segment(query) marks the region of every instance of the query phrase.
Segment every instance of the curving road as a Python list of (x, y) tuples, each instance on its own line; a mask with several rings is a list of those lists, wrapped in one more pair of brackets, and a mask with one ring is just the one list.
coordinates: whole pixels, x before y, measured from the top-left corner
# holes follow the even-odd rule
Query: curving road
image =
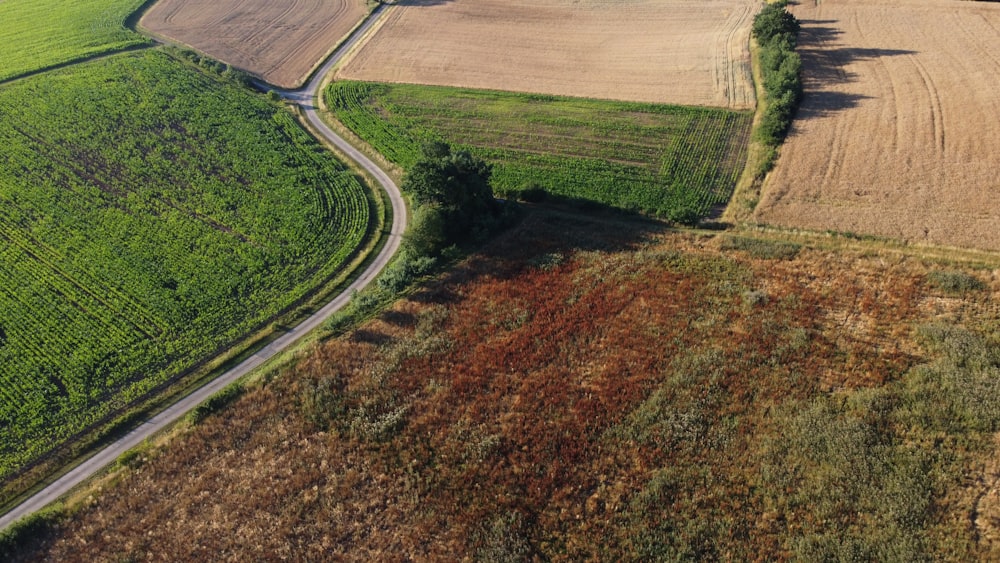
[(304, 334), (314, 329), (349, 302), (352, 292), (366, 287), (388, 263), (400, 247), (407, 220), (407, 211), (401, 192), (388, 175), (369, 159), (340, 137), (321, 120), (317, 111), (317, 100), (325, 77), (342, 56), (346, 53), (381, 15), (384, 6), (380, 6), (328, 58), (304, 87), (294, 91), (277, 91), (283, 98), (300, 106), (310, 124), (324, 137), (373, 176), (386, 192), (390, 201), (393, 219), (386, 242), (377, 256), (346, 289), (316, 313), (238, 365), (143, 423), (123, 437), (103, 449), (4, 515), (0, 516), (0, 530), (52, 503), (114, 461), (122, 454), (173, 423), (213, 395), (259, 366), (289, 346)]

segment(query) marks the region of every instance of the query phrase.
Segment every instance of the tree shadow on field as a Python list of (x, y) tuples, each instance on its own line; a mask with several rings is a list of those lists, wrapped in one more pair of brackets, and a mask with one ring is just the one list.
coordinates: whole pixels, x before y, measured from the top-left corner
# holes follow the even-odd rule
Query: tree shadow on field
[(848, 70), (851, 64), (861, 61), (916, 54), (913, 50), (870, 48), (841, 46), (836, 43), (844, 32), (836, 26), (838, 20), (801, 20), (801, 29), (797, 50), (802, 60), (804, 97), (795, 119), (805, 119), (828, 116), (833, 113), (857, 107), (862, 100), (872, 98), (865, 95), (832, 90), (831, 86), (840, 86), (857, 80), (856, 74)]
[(351, 340), (356, 343), (366, 343), (379, 346), (389, 343), (392, 339), (389, 335), (376, 331), (362, 328), (354, 331), (351, 336)]
[(421, 303), (454, 304), (463, 300), (463, 287), (485, 278), (492, 280), (510, 280), (535, 272), (550, 272), (573, 260), (574, 255), (581, 251), (607, 253), (638, 249), (656, 236), (669, 230), (668, 225), (660, 221), (618, 211), (582, 211), (549, 205), (534, 205), (528, 207), (525, 218), (517, 225), (499, 235), (477, 252), (450, 270), (444, 277), (429, 283), (410, 296), (411, 300)]
[[(835, 113), (855, 108), (864, 100), (873, 98), (871, 96), (833, 91), (807, 91), (795, 116), (795, 120), (806, 120), (815, 118), (826, 117)], [(792, 131), (794, 134), (794, 123)]]
[(416, 326), (417, 321), (416, 316), (411, 313), (389, 310), (381, 315), (382, 320), (390, 324), (400, 327), (411, 327)]

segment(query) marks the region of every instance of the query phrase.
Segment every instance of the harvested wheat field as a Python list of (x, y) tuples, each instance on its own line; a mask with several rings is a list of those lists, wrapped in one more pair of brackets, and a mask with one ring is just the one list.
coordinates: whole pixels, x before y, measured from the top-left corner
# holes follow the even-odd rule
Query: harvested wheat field
[(272, 84), (286, 88), (300, 86), (320, 60), (347, 35), (369, 12), (365, 0), (291, 0), (280, 2), (261, 0), (219, 0), (212, 2), (193, 0), (160, 0), (153, 5), (139, 23), (144, 29), (187, 45), (233, 66), (255, 74)]
[(749, 72), (749, 29), (759, 4), (752, 0), (581, 0), (551, 0), (544, 2), (521, 0), (458, 0), (439, 2), (418, 0), (393, 7), (384, 17), (381, 27), (343, 68), (340, 77), (359, 80), (453, 86), (632, 101), (714, 106), (738, 109), (753, 107), (755, 101)]
[(766, 182), (755, 217), (766, 223), (885, 236), (915, 242), (1000, 250), (1000, 183), (997, 178), (1000, 162), (1000, 5), (971, 2), (915, 0), (903, 2), (825, 1), (796, 4), (791, 10), (803, 22), (800, 44), (805, 70), (806, 96), (774, 171)]

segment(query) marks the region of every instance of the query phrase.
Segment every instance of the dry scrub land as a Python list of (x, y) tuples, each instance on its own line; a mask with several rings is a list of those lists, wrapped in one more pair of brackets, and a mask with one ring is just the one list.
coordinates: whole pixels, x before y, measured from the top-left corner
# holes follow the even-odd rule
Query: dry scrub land
[(657, 224), (598, 220), (558, 213), (534, 213), (518, 228), (349, 336), (319, 343), (306, 356), (165, 448), (136, 454), (121, 481), (88, 501), (85, 508), (21, 556), (26, 561), (299, 559), (303, 560), (564, 561), (604, 560), (865, 561), (986, 560), (996, 556), (997, 464), (985, 464), (1000, 425), (1000, 357), (995, 350), (997, 270), (949, 267), (869, 249), (813, 249), (786, 242), (670, 233)]
[(632, 101), (713, 106), (740, 109), (754, 107), (754, 96), (750, 79), (748, 42), (749, 28), (758, 4), (750, 0), (641, 0), (626, 2), (614, 0), (552, 0), (544, 2), (525, 0), (457, 0), (440, 2), (406, 2), (391, 8), (378, 30), (341, 72), (340, 77), (359, 80), (453, 86)]
[(806, 95), (776, 167), (766, 182), (756, 216), (762, 222), (813, 229), (827, 229), (892, 237), (912, 242), (1000, 249), (1000, 144), (1000, 4), (920, 0), (897, 2), (825, 0), (799, 3), (790, 9), (804, 23), (799, 42), (805, 68)]
[(265, 0), (219, 0), (208, 2), (197, 0), (160, 0), (153, 5), (139, 23), (146, 30), (187, 45), (212, 57), (259, 76), (269, 83), (285, 88), (297, 87), (302, 84), (316, 64), (355, 27), (369, 13), (365, 0), (290, 0), (278, 2)]

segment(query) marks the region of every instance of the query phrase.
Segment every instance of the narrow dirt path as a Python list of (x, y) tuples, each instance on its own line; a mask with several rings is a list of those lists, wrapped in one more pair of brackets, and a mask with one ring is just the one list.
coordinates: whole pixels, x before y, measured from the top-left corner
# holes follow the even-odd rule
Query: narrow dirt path
[(192, 409), (288, 347), (306, 333), (317, 327), (349, 302), (352, 292), (361, 290), (374, 280), (399, 249), (407, 221), (407, 210), (400, 190), (387, 174), (369, 159), (335, 133), (321, 120), (317, 110), (317, 101), (324, 78), (343, 55), (370, 27), (383, 11), (380, 6), (338, 49), (334, 51), (303, 89), (292, 91), (278, 91), (284, 98), (300, 106), (311, 125), (330, 142), (374, 177), (388, 195), (392, 211), (392, 222), (386, 242), (380, 252), (350, 285), (319, 311), (238, 365), (143, 423), (115, 442), (109, 445), (7, 513), (0, 517), (0, 530), (54, 502), (113, 462), (121, 455), (184, 416)]

